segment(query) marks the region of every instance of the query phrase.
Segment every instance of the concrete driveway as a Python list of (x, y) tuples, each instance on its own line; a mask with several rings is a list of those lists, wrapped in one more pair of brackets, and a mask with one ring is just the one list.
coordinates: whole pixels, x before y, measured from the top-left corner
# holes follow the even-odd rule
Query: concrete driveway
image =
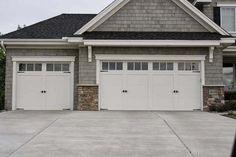
[(199, 112), (77, 112), (65, 111), (61, 112), (33, 111), (17, 111), (11, 112), (0, 113), (0, 156), (21, 157), (90, 157), (171, 157), (218, 157), (230, 157), (231, 150), (236, 129), (236, 120), (209, 113)]

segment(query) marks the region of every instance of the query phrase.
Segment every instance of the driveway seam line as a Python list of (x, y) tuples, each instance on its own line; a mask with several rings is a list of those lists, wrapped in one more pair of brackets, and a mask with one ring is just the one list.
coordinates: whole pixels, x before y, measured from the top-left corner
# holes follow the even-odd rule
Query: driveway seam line
[(193, 153), (192, 152), (188, 146), (187, 146), (181, 138), (175, 131), (167, 121), (158, 114), (153, 113), (155, 114), (153, 115), (157, 115), (160, 119), (164, 121), (164, 122), (174, 134), (179, 140), (187, 150), (190, 154), (192, 157), (194, 157)]
[(47, 129), (56, 122), (59, 118), (56, 119), (47, 125), (46, 127), (39, 131), (28, 140), (17, 148), (17, 149), (12, 152), (8, 155), (6, 156), (9, 157), (11, 156), (23, 147), (30, 142), (36, 137), (41, 134), (41, 133)]

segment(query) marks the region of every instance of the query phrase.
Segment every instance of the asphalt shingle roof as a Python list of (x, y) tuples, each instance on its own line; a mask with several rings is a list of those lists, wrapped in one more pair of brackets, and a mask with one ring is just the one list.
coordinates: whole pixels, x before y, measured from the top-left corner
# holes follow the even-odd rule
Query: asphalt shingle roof
[[(38, 23), (32, 25), (24, 28), (20, 30), (16, 31), (0, 36), (0, 38), (11, 39), (60, 39), (63, 37), (77, 37), (73, 34), (93, 18), (97, 15), (95, 14), (62, 14), (57, 16)], [(119, 40), (218, 40), (223, 36), (217, 33), (199, 32), (86, 32), (81, 36), (85, 39), (102, 39), (106, 40), (110, 39)]]
[(85, 39), (100, 39), (107, 40), (111, 39), (116, 40), (220, 40), (221, 36), (222, 38), (223, 36), (217, 33), (199, 32), (87, 32), (82, 35), (82, 37)]
[(13, 39), (60, 39), (63, 37), (73, 36), (73, 34), (89, 21), (95, 16), (97, 16), (94, 14), (62, 14), (57, 16), (38, 23), (32, 25), (24, 28), (20, 30), (9, 33), (2, 36), (0, 36), (0, 38)]

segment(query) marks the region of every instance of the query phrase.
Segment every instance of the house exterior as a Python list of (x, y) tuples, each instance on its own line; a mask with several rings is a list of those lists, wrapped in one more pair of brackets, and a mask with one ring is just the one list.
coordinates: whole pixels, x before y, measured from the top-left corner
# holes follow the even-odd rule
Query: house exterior
[(7, 58), (6, 75), (6, 109), (11, 110), (21, 109), (28, 110), (79, 110), (83, 111), (100, 110), (183, 110), (189, 111), (196, 110), (208, 111), (211, 105), (224, 105), (224, 90), (233, 89), (235, 82), (235, 64), (236, 51), (234, 34), (235, 28), (236, 3), (232, 0), (152, 0), (116, 0), (97, 15), (87, 14), (63, 14), (0, 37), (1, 45), (6, 51)]

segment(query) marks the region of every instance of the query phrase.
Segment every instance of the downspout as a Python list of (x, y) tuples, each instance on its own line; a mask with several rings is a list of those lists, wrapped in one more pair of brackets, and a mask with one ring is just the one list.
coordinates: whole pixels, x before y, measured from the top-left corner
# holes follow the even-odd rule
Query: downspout
[(3, 39), (1, 42), (1, 45), (0, 45), (3, 50), (4, 53), (6, 53), (6, 50)]

